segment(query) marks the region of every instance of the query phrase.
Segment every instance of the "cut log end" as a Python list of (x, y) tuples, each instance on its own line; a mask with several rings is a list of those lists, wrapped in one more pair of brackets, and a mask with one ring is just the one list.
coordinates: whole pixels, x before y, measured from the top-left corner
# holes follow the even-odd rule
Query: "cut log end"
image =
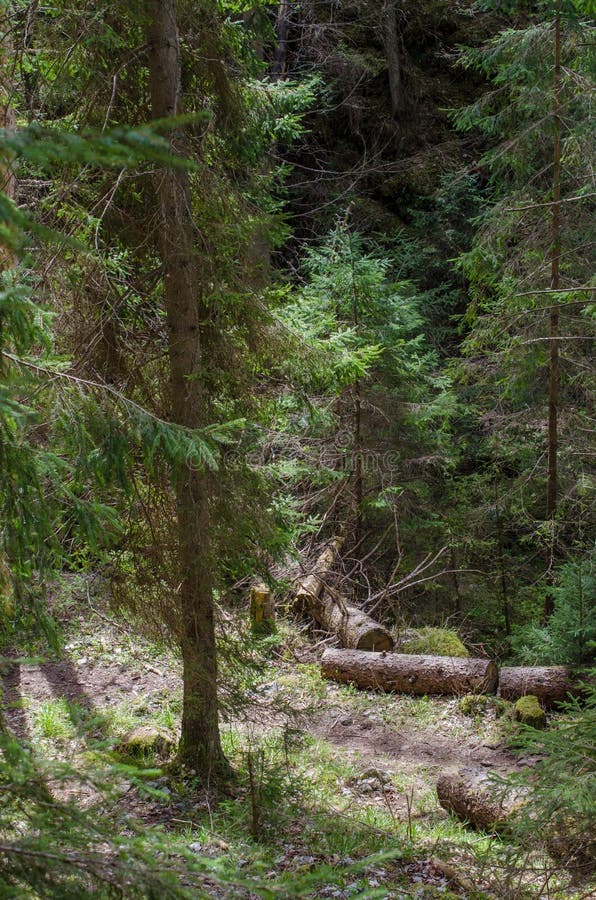
[(305, 577), (298, 582), (295, 593), (298, 603), (305, 609), (328, 631), (337, 635), (345, 647), (368, 651), (385, 651), (393, 649), (394, 641), (389, 631), (353, 604), (325, 584), (325, 577), (333, 567), (342, 539), (336, 538), (321, 554), (316, 563), (315, 572)]
[(370, 652), (374, 651), (383, 652), (392, 651), (394, 642), (390, 634), (381, 626), (376, 628), (372, 628), (364, 633), (358, 639), (354, 649)]

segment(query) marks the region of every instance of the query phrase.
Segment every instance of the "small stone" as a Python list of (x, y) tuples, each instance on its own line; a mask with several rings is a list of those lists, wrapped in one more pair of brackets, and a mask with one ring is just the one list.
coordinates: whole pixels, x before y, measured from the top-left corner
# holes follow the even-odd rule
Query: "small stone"
[(342, 717), (339, 721), (342, 726), (348, 726), (352, 724), (353, 724), (353, 718), (349, 716)]
[(203, 845), (198, 842), (194, 842), (187, 845), (187, 846), (190, 851), (195, 853), (199, 853), (203, 851)]

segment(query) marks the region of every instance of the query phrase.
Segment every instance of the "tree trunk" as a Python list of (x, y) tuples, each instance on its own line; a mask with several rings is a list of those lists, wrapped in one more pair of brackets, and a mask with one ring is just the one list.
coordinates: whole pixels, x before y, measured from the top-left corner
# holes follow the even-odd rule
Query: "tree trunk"
[(462, 695), (468, 693), (495, 692), (498, 679), (498, 671), (495, 663), (487, 660), (390, 653), (374, 653), (351, 650), (328, 649), (324, 652), (321, 662), (322, 672), (325, 677), (343, 683), (352, 683), (360, 687), (420, 695), (433, 694)]
[[(183, 705), (180, 750), (181, 761), (203, 775), (216, 774), (226, 767), (221, 747), (218, 720), (217, 677), (209, 513), (209, 476), (189, 463), (180, 463), (173, 473), (177, 512), (180, 617), (183, 666)], [(188, 173), (182, 168), (166, 167), (159, 171), (156, 180), (156, 195), (161, 218), (161, 245), (170, 366), (170, 380), (173, 423), (192, 429), (206, 424), (207, 401), (200, 380), (201, 368), (199, 307), (199, 282), (195, 254), (191, 197)], [(180, 83), (181, 69), (179, 43), (174, 0), (146, 0), (149, 22), (147, 38), (152, 114), (158, 120), (181, 113)], [(171, 133), (172, 152), (185, 155), (185, 135), (178, 129)]]
[(386, 60), (387, 62), (392, 114), (395, 119), (403, 107), (403, 91), (400, 54), (399, 35), (397, 24), (397, 0), (386, 0), (383, 9), (383, 32)]
[(315, 619), (329, 631), (338, 635), (344, 647), (351, 648), (362, 651), (389, 651), (393, 649), (394, 643), (392, 636), (384, 627), (358, 608), (339, 596), (335, 598), (324, 592), (322, 596), (312, 601), (309, 607)]
[(343, 542), (342, 538), (336, 537), (322, 552), (318, 558), (313, 572), (298, 581), (295, 593), (296, 599), (303, 605), (308, 608), (313, 600), (317, 599), (322, 591), (324, 586), (324, 577), (328, 574), (332, 567)]
[(497, 536), (498, 558), (502, 599), (502, 609), (504, 618), (505, 630), (506, 635), (510, 637), (511, 631), (510, 612), (505, 563), (505, 556), (503, 542), (503, 535), (501, 518), (499, 508), (498, 483), (496, 477), (494, 482), (495, 502), (495, 519)]
[[(14, 110), (12, 104), (13, 82), (13, 51), (9, 28), (8, 10), (0, 10), (0, 128), (14, 130), (16, 122)], [(16, 197), (16, 178), (11, 157), (0, 150), (0, 190), (9, 200), (14, 201)], [(0, 271), (14, 267), (17, 262), (17, 257), (12, 247), (5, 245), (0, 245)]]
[(580, 696), (582, 692), (579, 682), (579, 677), (574, 675), (573, 670), (566, 666), (550, 666), (548, 667), (505, 667), (500, 670), (499, 689), (500, 695), (503, 699), (516, 700), (523, 696), (530, 694), (536, 696), (543, 706), (550, 707), (558, 703), (569, 700), (569, 693), (573, 696)]
[[(558, 402), (559, 380), (559, 307), (554, 297), (549, 320), (549, 388), (548, 411), (548, 456), (546, 517), (551, 527), (550, 545), (548, 550), (547, 573), (551, 576), (554, 564), (556, 535), (555, 536), (558, 484)], [(553, 201), (551, 209), (552, 220), (550, 289), (556, 291), (559, 287), (559, 263), (561, 251), (561, 209), (560, 200), (561, 144), (560, 96), (561, 88), (561, 1), (556, 0), (555, 13), (555, 31), (553, 95), (553, 116), (554, 134), (553, 157)], [(544, 604), (543, 619), (548, 619), (554, 611), (554, 601), (551, 593), (547, 592)]]
[(299, 581), (296, 591), (296, 598), (325, 629), (338, 635), (344, 646), (361, 650), (391, 650), (393, 646), (393, 638), (385, 628), (365, 613), (325, 586), (323, 579), (332, 567), (342, 543), (342, 538), (337, 538), (319, 555), (314, 572)]
[(281, 77), (285, 74), (287, 61), (287, 47), (290, 19), (290, 4), (289, 0), (281, 0), (278, 11), (276, 22), (277, 43), (272, 71), (273, 76)]
[(523, 792), (500, 785), (491, 780), (489, 773), (481, 769), (467, 768), (455, 773), (444, 773), (439, 777), (436, 790), (439, 802), (444, 809), (455, 814), (475, 827), (491, 831), (503, 830), (509, 818), (523, 806), (525, 798)]

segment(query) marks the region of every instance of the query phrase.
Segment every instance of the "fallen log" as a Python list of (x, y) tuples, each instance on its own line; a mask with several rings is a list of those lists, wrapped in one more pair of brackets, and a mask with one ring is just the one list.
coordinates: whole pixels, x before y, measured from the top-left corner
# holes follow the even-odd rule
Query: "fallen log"
[(569, 695), (580, 696), (582, 692), (579, 677), (568, 666), (547, 666), (543, 667), (505, 667), (500, 670), (499, 693), (503, 699), (515, 701), (521, 697), (528, 695), (535, 695), (544, 707), (551, 707), (560, 702), (569, 700)]
[(319, 556), (316, 562), (314, 572), (298, 580), (295, 592), (296, 598), (298, 601), (308, 607), (312, 601), (318, 598), (322, 591), (324, 586), (324, 578), (329, 573), (332, 568), (343, 542), (343, 538), (335, 538), (322, 552)]
[(366, 651), (384, 651), (393, 649), (393, 639), (390, 633), (379, 623), (325, 585), (324, 578), (330, 572), (341, 544), (341, 539), (337, 538), (320, 555), (315, 566), (315, 571), (299, 581), (296, 590), (296, 598), (326, 630), (337, 634), (345, 647)]
[(391, 691), (421, 695), (432, 694), (462, 695), (468, 693), (489, 693), (495, 691), (498, 679), (498, 670), (496, 664), (489, 660), (378, 652), (374, 653), (351, 650), (328, 649), (324, 652), (321, 662), (322, 674), (329, 679), (386, 692)]
[(455, 773), (444, 773), (439, 777), (436, 788), (439, 802), (442, 807), (477, 828), (492, 831), (503, 830), (511, 816), (521, 809), (526, 801), (527, 793), (519, 789), (496, 783), (485, 770), (473, 768), (465, 768)]
[(322, 596), (311, 602), (310, 609), (315, 619), (329, 631), (337, 633), (344, 647), (351, 648), (361, 651), (389, 651), (393, 649), (394, 642), (390, 633), (379, 623), (341, 597), (335, 598), (324, 592)]

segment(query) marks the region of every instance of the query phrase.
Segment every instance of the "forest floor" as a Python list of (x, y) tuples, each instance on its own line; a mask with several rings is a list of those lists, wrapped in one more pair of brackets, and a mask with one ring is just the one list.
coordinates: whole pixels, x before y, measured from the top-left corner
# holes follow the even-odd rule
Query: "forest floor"
[[(243, 872), (243, 884), (230, 887), (207, 877), (204, 889), (213, 896), (258, 897), (264, 894), (251, 891), (250, 880), (271, 886), (285, 882), (285, 897), (292, 897), (292, 878), (310, 898), (398, 897), (543, 898), (582, 896), (563, 883), (547, 858), (531, 854), (502, 838), (472, 831), (449, 816), (438, 804), (434, 785), (440, 772), (474, 764), (502, 775), (533, 763), (508, 749), (506, 727), (490, 705), (481, 715), (467, 716), (460, 711), (458, 699), (383, 695), (325, 682), (319, 674), (317, 651), (309, 637), (288, 624), (268, 647), (269, 661), (223, 698), (227, 721), (223, 727), (224, 748), (239, 775), (223, 801), (195, 782), (192, 786), (167, 768), (167, 759), (151, 753), (140, 762), (149, 769), (146, 776), (116, 775), (116, 808), (183, 838), (191, 851), (229, 862), (231, 872)], [(111, 621), (109, 614), (91, 599), (85, 610), (68, 601), (57, 611), (65, 641), (60, 659), (16, 661), (4, 674), (5, 708), (9, 727), (44, 756), (80, 765), (82, 760), (123, 760), (120, 743), (133, 727), (144, 724), (176, 737), (181, 705), (180, 667), (175, 657)], [(54, 788), (59, 796), (90, 807), (100, 797), (91, 783), (64, 782)]]

